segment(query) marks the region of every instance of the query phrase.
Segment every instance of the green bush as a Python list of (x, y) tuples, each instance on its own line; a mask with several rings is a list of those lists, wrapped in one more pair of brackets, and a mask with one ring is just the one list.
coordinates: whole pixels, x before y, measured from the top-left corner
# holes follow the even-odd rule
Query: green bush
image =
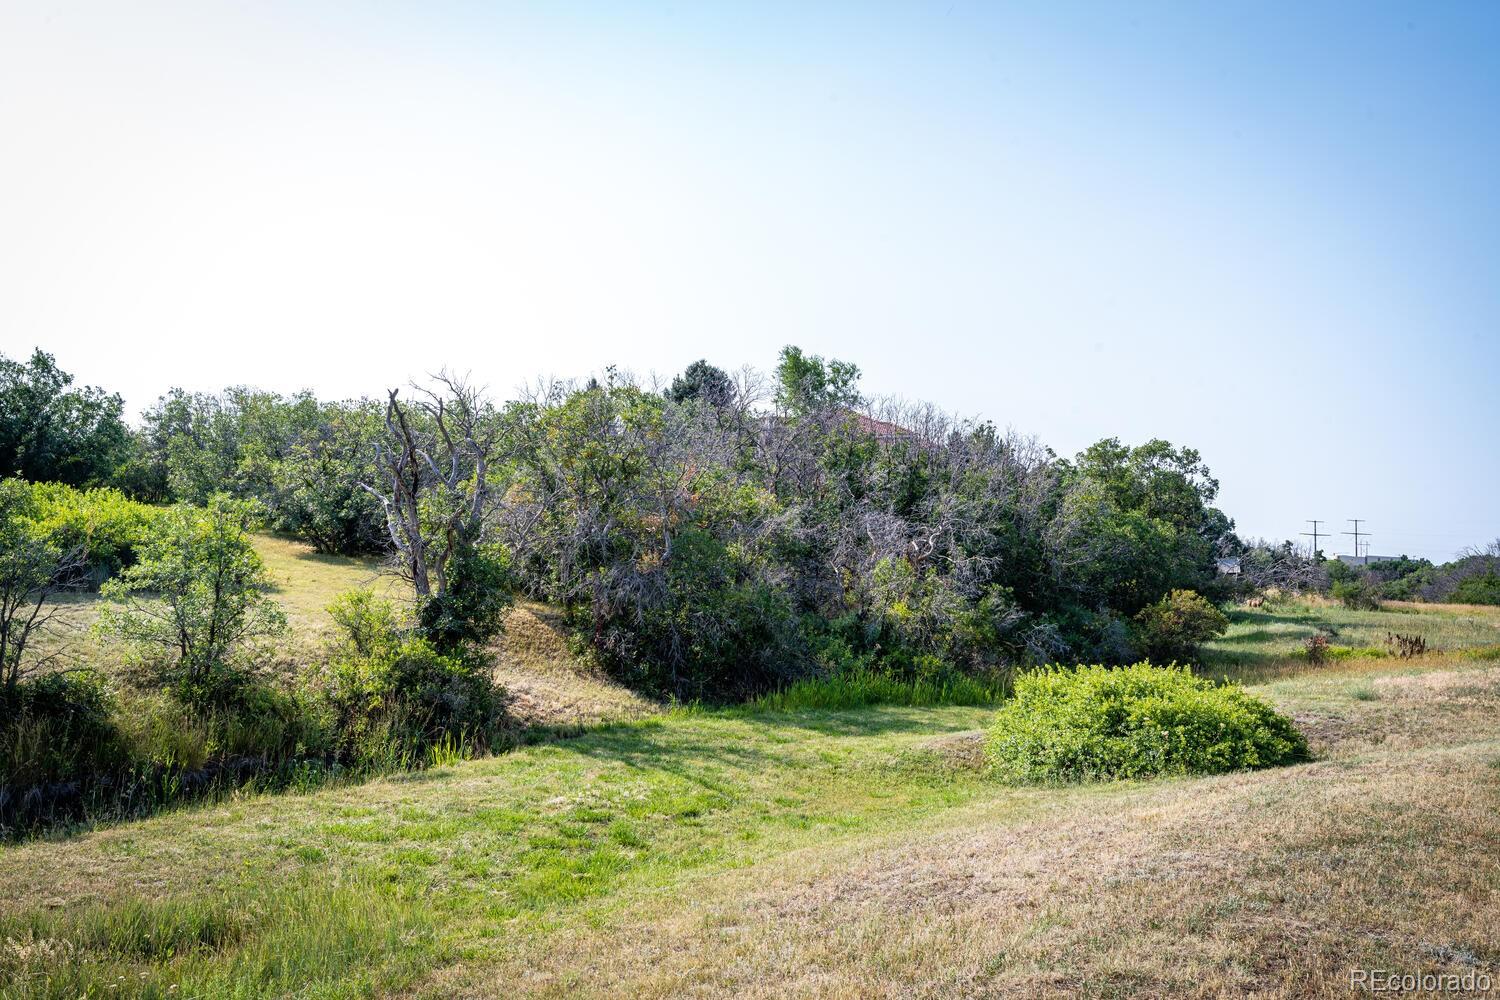
[(1473, 604), (1500, 605), (1500, 573), (1489, 572), (1470, 576), (1461, 581), (1449, 598), (1450, 602)]
[(1197, 655), (1200, 644), (1227, 631), (1229, 622), (1226, 616), (1202, 596), (1191, 590), (1173, 590), (1169, 595), (1143, 609), (1136, 616), (1137, 640), (1146, 656), (1160, 661), (1189, 660)]
[[(485, 663), (441, 652), (388, 602), (363, 590), (342, 595), (329, 609), (339, 632), (329, 670), (326, 694), (334, 710), (336, 726), (351, 756), (361, 759), (370, 755), (404, 757), (424, 750), (452, 735), (485, 746), (494, 739), (501, 701)], [(378, 749), (382, 741), (395, 743), (396, 749)]]
[(1330, 592), (1332, 597), (1347, 608), (1355, 610), (1380, 610), (1383, 593), (1383, 589), (1379, 582), (1368, 576), (1362, 576), (1333, 583)]
[(285, 615), (269, 594), (273, 584), (247, 532), (257, 524), (257, 505), (217, 495), (202, 509), (179, 505), (161, 513), (156, 529), (140, 548), (138, 562), (104, 585), (101, 592), (113, 604), (100, 610), (96, 630), (125, 640), (145, 664), (152, 665), (183, 701), (200, 706), (232, 702), (247, 679), (240, 660), (256, 640), (277, 637), (287, 629)]
[(1206, 774), (1290, 763), (1307, 757), (1307, 744), (1288, 719), (1237, 686), (1217, 686), (1186, 669), (1143, 664), (1113, 669), (1100, 666), (1055, 667), (1024, 674), (1016, 680), (1014, 698), (1000, 710), (987, 735), (987, 753), (997, 775), (1015, 781), (1069, 781), (1181, 774)]
[(488, 659), (487, 644), (502, 631), (505, 611), (512, 602), (510, 570), (504, 551), (497, 547), (469, 547), (455, 554), (448, 568), (449, 584), (444, 594), (428, 597), (420, 603), (416, 625), (420, 634), (445, 655), (457, 657), (478, 666)]
[(149, 537), (160, 510), (130, 499), (118, 490), (107, 488), (80, 490), (58, 483), (44, 483), (31, 486), (36, 502), (37, 524), (64, 551), (80, 547), (101, 578), (112, 576), (136, 562), (138, 550)]
[(114, 767), (121, 757), (121, 736), (116, 725), (114, 700), (102, 683), (91, 674), (48, 674), (19, 682), (8, 694), (0, 688), (0, 787), (15, 792), (36, 785), (71, 780), (97, 770)]
[[(609, 608), (574, 608), (576, 626), (590, 629), (592, 647), (609, 673), (636, 689), (655, 696), (686, 701), (724, 702), (744, 700), (772, 689), (806, 671), (803, 644), (791, 599), (784, 591), (754, 578), (742, 555), (701, 529), (684, 529), (675, 538), (669, 567), (651, 576), (651, 587), (661, 598), (641, 606), (623, 602)], [(595, 616), (584, 620), (583, 611)]]
[(494, 722), (496, 703), (493, 685), (482, 672), (476, 671), (457, 658), (439, 653), (427, 639), (408, 635), (375, 651), (371, 656), (338, 661), (333, 667), (333, 695), (350, 730), (359, 729), (359, 717), (377, 716), (394, 711), (404, 712), (422, 736), (435, 740), (449, 733), (485, 736)]

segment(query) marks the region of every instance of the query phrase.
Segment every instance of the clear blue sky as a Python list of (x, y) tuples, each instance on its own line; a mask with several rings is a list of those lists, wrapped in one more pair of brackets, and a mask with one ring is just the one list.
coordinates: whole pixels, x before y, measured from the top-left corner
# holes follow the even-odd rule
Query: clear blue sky
[(276, 4), (100, 4), (8, 4), (0, 13), (0, 348), (12, 356), (41, 344), (84, 380), (121, 391), (136, 410), (174, 383), (204, 389), (238, 382), (338, 396), (367, 393), (444, 364), (469, 370), (503, 391), (539, 374), (579, 375), (609, 363), (668, 374), (696, 358), (769, 367), (783, 343), (859, 362), (869, 391), (925, 399), (1034, 434), (1065, 454), (1111, 434), (1136, 443), (1157, 435), (1199, 448), (1223, 482), (1222, 504), (1246, 534), (1290, 536), (1309, 518), (1367, 518), (1375, 550), (1442, 557), (1500, 534), (1500, 183), (1500, 4), (1148, 4), (716, 5)]

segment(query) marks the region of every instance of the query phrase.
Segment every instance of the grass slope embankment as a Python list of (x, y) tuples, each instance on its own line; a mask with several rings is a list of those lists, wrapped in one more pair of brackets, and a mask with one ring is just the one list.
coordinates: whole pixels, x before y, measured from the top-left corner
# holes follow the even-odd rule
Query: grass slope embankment
[[(1316, 756), (1308, 765), (1208, 778), (1068, 787), (1005, 788), (976, 769), (975, 735), (992, 713), (983, 707), (862, 707), (662, 713), (478, 761), (298, 795), (253, 796), (61, 839), (0, 848), (0, 995), (9, 996), (828, 996), (1346, 996), (1351, 968), (1463, 974), (1500, 965), (1500, 663), (1454, 653), (1407, 661), (1366, 659), (1312, 668), (1264, 636), (1231, 642), (1248, 633), (1315, 627), (1330, 610), (1310, 607), (1286, 623), (1240, 614), (1228, 645), (1252, 653), (1258, 692), (1295, 717)], [(555, 646), (533, 634), (528, 670), (569, 683)], [(1462, 610), (1451, 627), (1488, 640), (1486, 614)]]
[(1351, 966), (1460, 971), (1500, 960), (1495, 901), (1500, 888), (1500, 669), (1477, 662), (1437, 661), (1385, 673), (1322, 671), (1260, 688), (1304, 725), (1319, 759), (1309, 765), (1215, 778), (1063, 788), (1006, 789), (985, 779), (948, 748), (987, 718), (980, 708), (885, 708), (786, 714), (673, 713), (482, 761), (301, 796), (268, 796), (155, 818), (60, 842), (23, 844), (0, 853), (0, 935), (9, 940), (10, 995), (61, 996), (116, 984), (110, 995), (537, 995), (1016, 995), (1228, 994), (1254, 988), (1269, 996), (1343, 995)]

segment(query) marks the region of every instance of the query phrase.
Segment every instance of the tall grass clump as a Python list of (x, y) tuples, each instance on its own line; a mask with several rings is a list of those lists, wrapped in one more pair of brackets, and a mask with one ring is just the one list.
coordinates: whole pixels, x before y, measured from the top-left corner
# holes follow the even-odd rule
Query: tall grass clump
[(1160, 667), (1144, 663), (1116, 669), (1101, 666), (1053, 667), (1028, 673), (1016, 679), (1014, 696), (998, 713), (987, 736), (987, 755), (998, 777), (1030, 783), (1214, 773), (1287, 764), (1307, 758), (1307, 744), (1290, 720), (1237, 685), (1216, 685), (1179, 666)]
[(370, 885), (324, 888), (275, 884), (203, 898), (134, 899), (56, 911), (41, 910), (0, 920), (0, 996), (44, 1000), (93, 996), (152, 998), (209, 997), (365, 996), (403, 982), (434, 944), (432, 920), (418, 908)]
[(1009, 690), (1009, 677), (1001, 673), (974, 675), (953, 672), (931, 677), (902, 677), (873, 672), (862, 672), (798, 680), (786, 688), (761, 696), (748, 706), (751, 711), (779, 712), (852, 709), (875, 705), (892, 705), (922, 707), (950, 705), (977, 706), (997, 704), (1005, 698)]

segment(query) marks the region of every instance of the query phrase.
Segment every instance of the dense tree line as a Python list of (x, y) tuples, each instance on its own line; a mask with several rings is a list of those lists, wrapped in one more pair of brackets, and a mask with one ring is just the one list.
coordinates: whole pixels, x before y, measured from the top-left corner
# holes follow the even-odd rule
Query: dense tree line
[[(1187, 660), (1228, 622), (1216, 605), (1249, 591), (1346, 589), (1348, 600), (1436, 593), (1468, 600), (1494, 599), (1498, 554), (1488, 549), (1443, 568), (1415, 560), (1357, 571), (1300, 554), (1292, 544), (1243, 543), (1216, 504), (1218, 484), (1197, 452), (1156, 439), (1135, 447), (1108, 438), (1069, 458), (986, 421), (958, 420), (932, 406), (866, 398), (856, 365), (786, 347), (772, 373), (727, 372), (702, 360), (660, 385), (609, 370), (582, 383), (547, 382), (507, 402), (447, 374), (373, 398), (339, 402), (232, 387), (216, 394), (170, 390), (129, 427), (119, 397), (74, 382), (42, 352), (0, 365), (0, 705), (0, 828), (42, 821), (67, 789), (130, 804), (141, 790), (213, 778), (227, 764), (291, 781), (306, 767), (376, 771), (420, 764), (436, 747), (486, 749), (510, 739), (502, 693), (491, 683), (491, 648), (509, 601), (523, 594), (563, 608), (578, 651), (638, 690), (668, 699), (741, 700), (809, 676), (855, 685), (910, 684), (928, 690), (1003, 690), (1015, 665)], [(265, 527), (301, 536), (323, 553), (382, 554), (409, 585), (405, 601), (356, 590), (333, 603), (331, 644), (291, 676), (265, 669), (286, 626), (250, 533)], [(50, 670), (57, 642), (39, 644), (63, 590), (98, 588), (105, 599), (94, 632), (115, 639), (142, 687), (131, 693), (86, 673)], [(1240, 556), (1238, 580), (1216, 576), (1217, 557)]]
[[(613, 371), (581, 385), (550, 384), (505, 405), (483, 405), (450, 382), (406, 410), (392, 396), (384, 454), (400, 454), (417, 433), (442, 444), (443, 461), (405, 461), (413, 486), (483, 518), (444, 537), (465, 536), (488, 577), (566, 608), (582, 646), (639, 689), (682, 698), (741, 698), (811, 670), (867, 669), (910, 673), (993, 669), (1019, 662), (1077, 657), (1124, 661), (1141, 651), (1142, 612), (1176, 590), (1212, 590), (1215, 556), (1233, 543), (1232, 522), (1212, 506), (1218, 487), (1197, 453), (1156, 440), (1136, 449), (1105, 440), (1069, 461), (988, 423), (956, 421), (932, 407), (874, 403), (858, 394), (856, 366), (787, 349), (770, 380), (747, 371), (736, 378), (701, 361), (660, 391)], [(461, 449), (440, 429), (445, 414), (461, 413), (485, 430)], [(392, 497), (404, 480), (387, 458)], [(413, 557), (411, 542), (397, 538), (404, 561)]]
[[(1196, 452), (1156, 440), (1136, 448), (1108, 439), (1069, 459), (987, 422), (957, 420), (930, 406), (873, 401), (860, 394), (857, 366), (788, 347), (769, 377), (696, 363), (666, 385), (653, 387), (609, 369), (599, 380), (543, 385), (523, 399), (500, 403), (450, 378), (415, 396), (333, 403), (234, 387), (216, 395), (172, 390), (148, 410), (139, 429), (110, 431), (110, 465), (27, 465), (31, 477), (114, 483), (140, 499), (205, 505), (216, 494), (259, 502), (271, 527), (298, 534), (325, 552), (395, 552), (433, 621), (461, 631), (494, 609), (474, 596), (483, 590), (518, 590), (565, 606), (582, 645), (617, 674), (648, 691), (686, 698), (742, 697), (818, 667), (923, 672), (1071, 658), (1126, 661), (1142, 649), (1139, 615), (1175, 590), (1212, 591), (1215, 557), (1235, 547), (1231, 521), (1214, 506), (1218, 485)], [(103, 412), (77, 434), (120, 421), (118, 399), (86, 389), (81, 399)], [(46, 435), (22, 430), (13, 439), (29, 442)], [(40, 352), (32, 368), (56, 371)]]
[(53, 357), (38, 348), (27, 362), (14, 361), (0, 354), (0, 477), (17, 477), (36, 482), (59, 482), (71, 485), (97, 485), (115, 477), (132, 452), (133, 438), (123, 419), (123, 403), (120, 397), (95, 387), (72, 388), (73, 377), (58, 368)]
[(1448, 563), (1437, 565), (1426, 559), (1415, 559), (1404, 556), (1362, 565), (1330, 564), (1331, 588), (1336, 596), (1345, 596), (1353, 603), (1369, 604), (1381, 600), (1418, 600), (1442, 603), (1463, 603), (1500, 605), (1500, 539), (1487, 546), (1470, 548)]

